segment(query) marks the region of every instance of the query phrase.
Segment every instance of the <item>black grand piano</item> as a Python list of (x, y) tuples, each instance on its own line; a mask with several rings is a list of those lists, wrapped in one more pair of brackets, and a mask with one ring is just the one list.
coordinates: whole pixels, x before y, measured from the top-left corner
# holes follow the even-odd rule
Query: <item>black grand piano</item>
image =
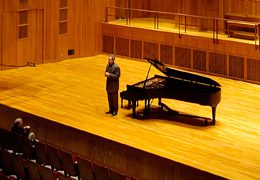
[[(132, 85), (127, 85), (127, 90), (120, 93), (121, 101), (121, 107), (124, 98), (125, 99), (132, 103), (133, 116), (137, 117), (136, 108), (137, 104), (140, 99), (145, 101), (144, 115), (149, 113), (151, 103), (153, 99), (158, 98), (158, 104), (161, 109), (166, 108), (169, 112), (171, 109), (162, 103), (162, 98), (174, 99), (198, 104), (212, 107), (212, 124), (215, 125), (215, 120), (216, 108), (221, 99), (221, 85), (215, 81), (209, 78), (185, 72), (166, 67), (164, 64), (155, 59), (144, 58), (151, 63), (149, 70), (147, 74), (146, 80), (137, 83)], [(162, 72), (165, 76), (158, 75), (154, 75), (154, 77), (147, 79), (150, 71), (151, 65), (152, 65)], [(204, 122), (207, 123), (207, 120)]]

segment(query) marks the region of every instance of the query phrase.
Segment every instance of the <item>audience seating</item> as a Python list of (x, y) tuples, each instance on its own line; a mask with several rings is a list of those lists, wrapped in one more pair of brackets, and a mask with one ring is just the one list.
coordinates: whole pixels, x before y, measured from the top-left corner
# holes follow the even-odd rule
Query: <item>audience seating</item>
[(30, 161), (27, 162), (28, 170), (28, 176), (30, 180), (39, 180), (41, 179), (40, 172), (38, 166), (38, 164), (34, 162)]
[(1, 132), (0, 132), (1, 134), (0, 139), (1, 147), (4, 149), (9, 149), (14, 148), (10, 145), (12, 144), (11, 142), (9, 143), (10, 136), (11, 132), (7, 130), (1, 128)]
[(55, 180), (56, 178), (56, 177), (52, 169), (41, 165), (38, 166), (38, 167), (40, 175), (42, 180)]
[(47, 152), (45, 143), (39, 142), (41, 141), (37, 141), (36, 140), (34, 149), (35, 153), (35, 158), (37, 163), (43, 165), (50, 165), (49, 161), (48, 160)]
[(51, 166), (53, 169), (54, 170), (58, 170), (56, 171), (62, 170), (62, 164), (58, 148), (55, 147), (48, 144), (46, 144), (46, 145), (48, 160), (49, 161)]
[(88, 160), (80, 156), (78, 156), (78, 163), (79, 173), (80, 179), (85, 180), (94, 180), (93, 168), (92, 165), (91, 161)]
[(61, 180), (72, 180), (70, 176), (64, 175), (66, 174), (60, 173), (58, 172), (56, 176), (56, 179)]
[(7, 131), (5, 129), (1, 128), (0, 129), (0, 148), (3, 148), (4, 144), (5, 131)]
[(8, 176), (4, 174), (0, 171), (0, 180), (16, 180), (16, 178), (12, 176)]
[(94, 175), (94, 179), (97, 180), (109, 180), (110, 178), (109, 173), (109, 169), (106, 167), (99, 165), (95, 163), (93, 163)]
[(19, 145), (21, 149), (22, 154), (25, 159), (34, 159), (33, 146), (32, 141), (30, 141), (27, 137), (19, 135), (17, 135), (17, 139), (19, 143)]
[(118, 172), (112, 169), (110, 169), (110, 176), (111, 180), (126, 180), (127, 177), (125, 175)]
[(11, 153), (10, 153), (12, 161), (13, 173), (14, 174), (16, 175), (18, 179), (26, 179), (27, 176), (26, 176), (24, 164), (22, 155)]
[(0, 180), (9, 180), (9, 177), (8, 176), (4, 174), (0, 171)]
[(12, 176), (16, 176), (18, 180), (19, 179), (29, 179), (33, 180), (37, 179), (42, 180), (65, 180), (69, 179), (90, 180), (127, 180), (134, 179), (128, 177), (121, 173), (92, 161), (88, 160), (89, 159), (82, 156), (74, 156), (77, 158), (75, 159), (73, 154), (63, 149), (60, 149), (50, 144), (39, 141), (35, 141), (34, 144), (27, 138), (11, 132), (7, 130), (0, 128), (0, 168), (2, 171), (2, 173), (0, 169), (0, 179), (17, 179)]
[(66, 151), (61, 149), (59, 149), (59, 153), (61, 158), (62, 165), (62, 169), (63, 169), (66, 175), (71, 176), (78, 176), (78, 168), (77, 163), (73, 162), (72, 153)]
[(6, 175), (12, 175), (13, 173), (12, 161), (11, 154), (7, 151), (1, 148), (0, 151), (0, 157), (2, 168), (3, 173)]

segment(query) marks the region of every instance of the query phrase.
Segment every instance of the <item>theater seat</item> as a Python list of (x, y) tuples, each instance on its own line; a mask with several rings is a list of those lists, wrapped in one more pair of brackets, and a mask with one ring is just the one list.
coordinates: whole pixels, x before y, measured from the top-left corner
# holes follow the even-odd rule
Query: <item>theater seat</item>
[(45, 143), (43, 143), (40, 141), (36, 141), (35, 144), (35, 149), (34, 147), (35, 152), (35, 156), (36, 160), (37, 163), (43, 165), (50, 165), (49, 161), (48, 160), (47, 152)]
[(91, 161), (90, 161), (85, 158), (78, 156), (78, 163), (79, 173), (80, 179), (85, 180), (94, 180), (93, 168), (92, 165)]
[(109, 171), (110, 170), (106, 167), (99, 165), (95, 163), (93, 163), (94, 175), (94, 179), (97, 180), (110, 180)]
[(62, 169), (64, 170), (65, 174), (69, 175), (70, 176), (78, 176), (77, 168), (77, 164), (73, 162), (72, 155), (71, 153), (61, 149), (59, 149), (59, 153), (61, 158), (62, 164)]
[(39, 180), (41, 179), (40, 172), (38, 166), (39, 165), (34, 162), (30, 161), (28, 161), (28, 171), (29, 179), (34, 180)]
[(126, 176), (123, 174), (116, 171), (112, 169), (110, 169), (110, 174), (111, 180), (126, 180)]

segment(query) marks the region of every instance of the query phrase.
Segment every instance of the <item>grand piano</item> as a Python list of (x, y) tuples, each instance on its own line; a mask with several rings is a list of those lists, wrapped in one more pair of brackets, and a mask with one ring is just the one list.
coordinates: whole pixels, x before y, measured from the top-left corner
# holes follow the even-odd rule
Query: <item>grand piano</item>
[[(173, 111), (169, 107), (162, 103), (162, 98), (174, 99), (178, 100), (192, 103), (196, 103), (205, 106), (212, 106), (212, 124), (215, 125), (215, 119), (216, 109), (221, 99), (221, 85), (215, 81), (209, 78), (185, 72), (170, 68), (166, 66), (161, 62), (155, 59), (145, 58), (151, 64), (149, 69), (145, 80), (132, 85), (127, 85), (127, 90), (120, 92), (121, 102), (121, 107), (122, 105), (123, 99), (128, 100), (128, 102), (132, 104), (132, 108), (133, 116), (137, 117), (136, 108), (138, 101), (143, 100), (145, 101), (145, 105), (143, 114), (145, 115), (149, 114), (150, 110), (150, 106), (153, 99), (158, 98), (158, 105), (161, 109), (165, 108), (169, 111)], [(153, 77), (148, 79), (149, 72), (152, 65), (167, 76), (155, 75)], [(204, 121), (207, 123), (207, 120)]]

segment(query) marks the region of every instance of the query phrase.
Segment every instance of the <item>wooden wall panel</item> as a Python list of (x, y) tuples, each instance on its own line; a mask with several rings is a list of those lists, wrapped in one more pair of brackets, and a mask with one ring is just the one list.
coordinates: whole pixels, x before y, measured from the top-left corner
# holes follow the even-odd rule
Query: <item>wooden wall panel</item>
[(44, 21), (45, 19), (44, 28), (44, 40), (45, 38), (44, 45), (44, 63), (51, 62), (57, 59), (57, 45), (58, 25), (58, 17), (59, 1), (55, 0), (46, 0), (45, 3), (44, 10), (45, 8), (45, 12)]
[(114, 54), (114, 47), (115, 41), (114, 43), (114, 38), (115, 37), (111, 36), (104, 35), (103, 38), (103, 52), (112, 54), (113, 52)]
[[(35, 13), (36, 15), (35, 20), (36, 20), (35, 30), (32, 31), (35, 31), (33, 38), (35, 39), (34, 45), (35, 43), (35, 52), (31, 52), (34, 53), (35, 53), (35, 61), (33, 61), (37, 64), (39, 64), (43, 63), (44, 51), (43, 53), (44, 41), (44, 10), (42, 9), (37, 9)], [(32, 54), (31, 56), (33, 56)]]
[[(202, 16), (211, 17), (217, 17), (221, 16), (219, 14), (219, 0), (197, 0), (197, 1), (199, 5), (198, 11), (198, 15)], [(192, 0), (189, 4), (189, 6), (193, 7), (194, 3)]]
[[(116, 0), (116, 7), (128, 8), (130, 5), (130, 0)], [(125, 20), (126, 16), (126, 10), (117, 9), (116, 12), (116, 18), (124, 18)]]
[(192, 15), (206, 16), (213, 17), (219, 17), (219, 0), (185, 0), (187, 1), (179, 0), (167, 0), (161, 1), (155, 0), (151, 0), (150, 5), (150, 9), (152, 10), (169, 12), (178, 13), (182, 13)]
[(250, 17), (256, 17), (260, 19), (260, 1), (258, 0), (248, 0), (248, 2), (247, 15)]
[(17, 59), (16, 57), (17, 61), (16, 64), (12, 64), (15, 66), (22, 66), (26, 65), (29, 60), (30, 62), (29, 57), (29, 52), (31, 52), (26, 49), (29, 47), (30, 42), (28, 38), (26, 39), (18, 40), (17, 45)]
[(248, 80), (257, 81), (259, 82), (260, 80), (260, 60), (254, 59), (249, 58), (248, 60), (247, 58), (247, 78)]
[(198, 50), (193, 50), (193, 68), (197, 70), (206, 71), (206, 51)]
[[(2, 17), (4, 9), (4, 0), (0, 0), (0, 31), (1, 29), (0, 34), (0, 42), (2, 42), (2, 33), (3, 25), (2, 27), (3, 23), (3, 18)], [(2, 44), (0, 44), (0, 70), (2, 70)]]
[(130, 57), (141, 59), (142, 59), (143, 55), (142, 57), (142, 41), (135, 40), (131, 40), (131, 41), (130, 45), (131, 43)]
[(246, 4), (246, 0), (228, 0), (224, 1), (224, 6), (225, 6), (224, 10), (225, 10), (224, 14), (238, 15), (245, 16), (246, 16), (246, 8), (245, 10)]
[(175, 47), (175, 65), (178, 66), (182, 67), (191, 68), (191, 49), (187, 48), (177, 47)]
[(8, 69), (10, 68), (9, 65), (14, 66), (18, 65), (17, 64), (17, 22), (17, 13), (13, 12), (4, 12), (2, 18), (2, 25), (3, 29), (1, 30), (2, 34), (2, 45), (1, 43), (2, 49), (2, 69)]
[(129, 56), (129, 39), (124, 38), (116, 37), (116, 47), (115, 52), (117, 55), (128, 56)]
[(4, 0), (4, 4), (5, 8), (4, 6), (4, 11), (9, 12), (18, 10), (18, 2), (20, 1), (16, 0)]
[(160, 47), (160, 61), (167, 64), (173, 64), (173, 47), (170, 45), (165, 45), (161, 44)]
[(68, 59), (68, 51), (70, 42), (68, 38), (68, 35), (59, 35), (57, 38), (56, 56), (56, 60), (61, 60)]
[(214, 53), (212, 52), (210, 53), (209, 54), (209, 71), (213, 73), (221, 74), (222, 75), (226, 75), (227, 71), (226, 60), (227, 62), (227, 55), (218, 53)]
[(229, 76), (234, 77), (240, 78), (244, 78), (244, 59), (243, 57), (233, 56), (229, 56)]
[[(1, 40), (1, 63), (12, 66), (23, 65), (28, 61), (38, 63), (36, 64), (56, 61), (69, 58), (81, 57), (95, 55), (102, 52), (102, 45), (103, 41), (102, 30), (102, 23), (104, 19), (104, 10), (105, 6), (115, 6), (115, 0), (100, 0), (96, 1), (86, 0), (68, 0), (68, 17), (67, 21), (68, 27), (68, 32), (64, 34), (59, 34), (59, 10), (60, 0), (28, 0), (28, 9), (29, 13), (28, 18), (28, 38), (22, 41), (17, 39), (19, 0), (1, 0), (1, 26), (1, 36), (5, 38)], [(68, 54), (68, 50), (74, 50), (75, 55), (70, 56)]]
[(43, 10), (39, 9), (32, 9), (34, 10), (29, 10), (28, 21), (28, 37), (24, 39), (17, 39), (17, 65), (19, 66), (23, 66), (28, 64), (28, 62), (30, 63), (34, 63), (39, 64), (43, 62), (43, 31), (44, 21), (43, 17), (44, 13)]
[[(87, 32), (88, 27), (87, 22), (89, 21), (87, 15), (89, 12), (88, 5), (89, 7), (89, 1), (85, 1), (85, 3), (81, 3), (84, 1), (80, 0), (78, 1), (68, 1), (68, 19), (69, 43), (67, 47), (67, 48), (72, 49), (74, 49), (75, 53), (75, 56), (81, 56), (86, 53), (87, 49), (88, 49), (87, 45), (88, 41), (87, 39), (89, 35)], [(83, 9), (84, 11), (86, 13), (83, 13)]]
[(105, 14), (105, 10), (104, 12), (106, 6), (115, 6), (115, 0), (100, 0), (96, 1), (88, 0), (69, 0), (69, 28), (68, 26), (69, 32), (68, 36), (69, 41), (67, 47), (71, 49), (75, 49), (75, 57), (78, 57), (94, 55), (102, 52), (103, 41), (102, 30), (102, 23), (104, 20)]
[(150, 8), (151, 0), (130, 0), (130, 8), (137, 9), (147, 9), (149, 10)]
[(44, 8), (44, 4), (45, 0), (28, 0), (29, 4), (29, 9), (43, 9)]
[(150, 10), (151, 8), (151, 10), (160, 11), (164, 11), (169, 12), (178, 13), (178, 1), (174, 0), (169, 0), (161, 1), (155, 0), (151, 0)]
[[(83, 19), (84, 18), (86, 18), (86, 24), (82, 24), (86, 27), (83, 32), (84, 33), (86, 34), (86, 39), (83, 39), (84, 43), (86, 44), (85, 47), (86, 47), (85, 52), (84, 54), (93, 55), (95, 54), (96, 50), (96, 44), (95, 46), (96, 39), (102, 37), (101, 34), (101, 25), (103, 17), (103, 10), (98, 7), (98, 2), (96, 1), (88, 0), (87, 7), (85, 4), (85, 9), (80, 13), (83, 13)], [(83, 0), (81, 4), (81, 5), (87, 2)], [(87, 12), (87, 16), (85, 15), (84, 14), (84, 12)], [(74, 16), (74, 20), (75, 19), (78, 17)], [(100, 25), (100, 26), (97, 25), (99, 21)], [(100, 36), (98, 37), (98, 33)], [(98, 29), (99, 27), (100, 29), (100, 30)], [(75, 36), (77, 36), (76, 33)]]
[[(150, 8), (150, 0), (130, 0), (130, 8), (137, 9), (144, 9), (149, 10)], [(150, 13), (141, 12), (137, 11), (133, 11), (135, 12), (131, 12), (131, 17), (145, 17), (150, 15)]]
[(148, 42), (144, 42), (143, 53), (143, 58), (147, 58), (158, 59), (159, 51), (158, 53), (159, 48), (157, 43)]
[(127, 8), (129, 7), (130, 3), (131, 0), (116, 0), (116, 7), (120, 7)]

